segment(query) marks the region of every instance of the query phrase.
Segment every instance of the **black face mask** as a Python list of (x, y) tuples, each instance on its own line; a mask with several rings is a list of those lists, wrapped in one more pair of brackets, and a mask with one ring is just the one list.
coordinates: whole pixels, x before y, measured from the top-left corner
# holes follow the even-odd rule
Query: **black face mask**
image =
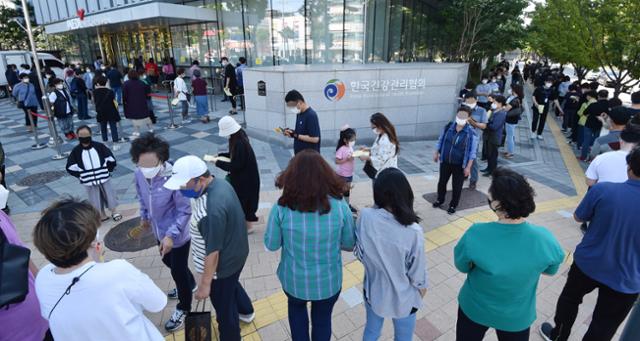
[(494, 212), (498, 211), (492, 207), (492, 200), (488, 198), (487, 199), (488, 205), (493, 212)]
[(89, 137), (78, 137), (78, 139), (84, 149), (88, 149), (91, 148), (91, 143), (92, 139), (91, 136), (87, 136)]

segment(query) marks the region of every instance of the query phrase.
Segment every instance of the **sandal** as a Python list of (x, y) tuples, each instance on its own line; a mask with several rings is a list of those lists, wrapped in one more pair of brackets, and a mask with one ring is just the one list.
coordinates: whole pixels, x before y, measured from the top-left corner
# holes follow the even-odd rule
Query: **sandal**
[(114, 213), (113, 215), (112, 213), (112, 219), (116, 222), (120, 221), (123, 217), (122, 215), (118, 213)]

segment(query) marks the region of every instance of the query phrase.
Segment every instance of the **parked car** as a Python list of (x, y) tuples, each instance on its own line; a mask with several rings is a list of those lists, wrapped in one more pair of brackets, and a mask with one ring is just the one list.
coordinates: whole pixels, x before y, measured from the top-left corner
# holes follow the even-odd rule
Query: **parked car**
[[(30, 51), (0, 51), (0, 98), (5, 98), (9, 95), (7, 79), (5, 73), (8, 64), (14, 64), (18, 66), (25, 64), (32, 65), (32, 55)], [(48, 67), (55, 73), (58, 78), (63, 78), (63, 72), (64, 66), (63, 62), (51, 54), (47, 53), (38, 53), (38, 57), (46, 67)]]
[(599, 78), (602, 70), (600, 69), (596, 69), (594, 70), (589, 70), (586, 75), (585, 78), (585, 80), (590, 82), (597, 81), (598, 81)]

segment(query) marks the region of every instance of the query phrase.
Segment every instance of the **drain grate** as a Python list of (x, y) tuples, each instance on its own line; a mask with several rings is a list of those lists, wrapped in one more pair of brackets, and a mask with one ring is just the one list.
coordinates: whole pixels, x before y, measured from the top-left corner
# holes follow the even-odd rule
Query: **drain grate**
[(17, 185), (24, 187), (47, 184), (67, 175), (66, 171), (49, 171), (43, 172), (33, 174), (25, 177), (18, 181)]
[(134, 252), (143, 250), (159, 245), (151, 229), (145, 231), (140, 226), (140, 218), (138, 217), (123, 222), (115, 226), (105, 235), (104, 242), (106, 247), (113, 251), (120, 252)]

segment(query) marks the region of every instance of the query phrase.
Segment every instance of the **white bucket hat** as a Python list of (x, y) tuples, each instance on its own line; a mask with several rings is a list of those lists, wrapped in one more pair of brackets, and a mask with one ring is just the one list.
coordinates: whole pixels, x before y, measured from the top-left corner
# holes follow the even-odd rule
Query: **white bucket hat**
[(225, 116), (220, 119), (218, 123), (219, 129), (219, 136), (223, 137), (227, 137), (238, 132), (241, 128), (241, 126), (230, 116)]

